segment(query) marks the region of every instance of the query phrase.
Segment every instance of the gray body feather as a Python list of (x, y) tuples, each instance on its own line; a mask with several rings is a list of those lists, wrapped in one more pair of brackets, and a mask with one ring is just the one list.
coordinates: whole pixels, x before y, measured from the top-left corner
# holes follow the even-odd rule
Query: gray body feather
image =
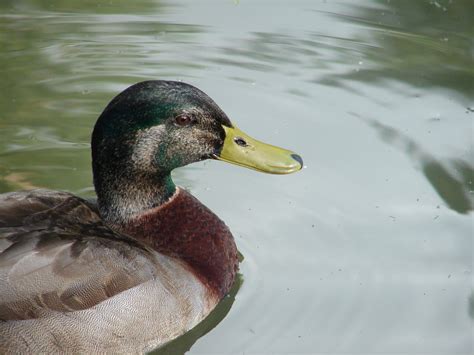
[(94, 204), (65, 192), (35, 190), (0, 195), (0, 353), (77, 352), (135, 353), (150, 350), (167, 342), (195, 326), (214, 308), (218, 301), (196, 277), (183, 262), (156, 252), (132, 238), (114, 232), (103, 223)]

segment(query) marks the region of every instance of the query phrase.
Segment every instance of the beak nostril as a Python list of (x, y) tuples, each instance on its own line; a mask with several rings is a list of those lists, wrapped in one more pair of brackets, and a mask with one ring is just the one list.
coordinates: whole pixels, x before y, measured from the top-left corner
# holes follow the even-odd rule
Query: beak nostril
[(235, 136), (234, 141), (237, 145), (244, 147), (247, 146), (247, 142), (242, 138), (240, 137), (236, 137)]
[(297, 154), (291, 154), (291, 157), (298, 162), (301, 166), (302, 168), (303, 166), (303, 159)]

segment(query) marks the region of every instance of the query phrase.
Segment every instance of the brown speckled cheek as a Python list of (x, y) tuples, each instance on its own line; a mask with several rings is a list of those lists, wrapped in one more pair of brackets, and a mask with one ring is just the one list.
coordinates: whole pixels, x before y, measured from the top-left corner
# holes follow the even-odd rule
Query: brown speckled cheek
[(205, 130), (197, 129), (194, 135), (195, 135), (197, 141), (199, 146), (197, 150), (198, 154), (197, 157), (199, 158), (204, 156), (208, 156), (216, 151), (217, 148), (223, 144), (223, 141), (217, 133), (218, 132), (209, 131)]
[(163, 139), (165, 135), (165, 125), (160, 125), (158, 126), (154, 126), (144, 130), (138, 131), (135, 137), (135, 142), (131, 158), (131, 163), (142, 171), (145, 170), (151, 172), (156, 172), (156, 160), (155, 155), (159, 148), (160, 144), (164, 144)]
[(171, 169), (200, 160), (202, 156), (211, 154), (215, 140), (212, 133), (206, 132), (196, 127), (188, 127), (180, 128), (169, 125), (159, 125), (140, 131), (136, 135), (136, 140), (131, 157), (131, 162), (138, 170), (152, 173), (156, 172), (159, 168)]
[(181, 164), (178, 165), (183, 165), (198, 161), (204, 156), (210, 155), (214, 151), (215, 138), (212, 133), (204, 131), (197, 127), (189, 127), (185, 128), (177, 129), (173, 132), (173, 138), (171, 144), (169, 145), (167, 153), (168, 159), (179, 157)]

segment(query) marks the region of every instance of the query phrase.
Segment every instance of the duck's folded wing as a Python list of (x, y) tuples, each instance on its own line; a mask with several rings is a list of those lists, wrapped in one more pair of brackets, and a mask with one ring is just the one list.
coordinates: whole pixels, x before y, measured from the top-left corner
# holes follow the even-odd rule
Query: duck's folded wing
[(83, 200), (68, 194), (47, 196), (44, 191), (39, 193), (40, 198), (31, 193), (27, 196), (18, 195), (0, 198), (0, 242), (0, 321), (39, 318), (54, 311), (70, 312), (89, 308), (119, 293), (152, 279), (157, 272), (153, 254), (140, 244), (124, 236), (118, 235), (106, 227), (100, 220), (93, 207)]
[[(38, 190), (11, 192), (9, 193), (0, 194), (0, 227), (12, 227), (21, 226), (25, 223), (24, 219), (37, 213), (46, 211), (58, 207), (67, 200), (77, 198), (73, 195), (67, 192), (55, 191), (44, 189), (36, 189)], [(90, 204), (89, 208), (94, 208)]]

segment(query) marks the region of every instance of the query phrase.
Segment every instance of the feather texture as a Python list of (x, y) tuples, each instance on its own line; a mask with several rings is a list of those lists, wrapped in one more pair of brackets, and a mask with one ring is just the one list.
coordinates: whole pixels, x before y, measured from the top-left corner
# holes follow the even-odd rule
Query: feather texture
[(150, 349), (170, 340), (191, 328), (206, 316), (218, 301), (181, 261), (156, 252), (132, 238), (116, 233), (103, 224), (94, 204), (67, 193), (44, 190), (35, 190), (28, 192), (18, 192), (0, 195), (0, 352), (85, 351), (135, 352)]

